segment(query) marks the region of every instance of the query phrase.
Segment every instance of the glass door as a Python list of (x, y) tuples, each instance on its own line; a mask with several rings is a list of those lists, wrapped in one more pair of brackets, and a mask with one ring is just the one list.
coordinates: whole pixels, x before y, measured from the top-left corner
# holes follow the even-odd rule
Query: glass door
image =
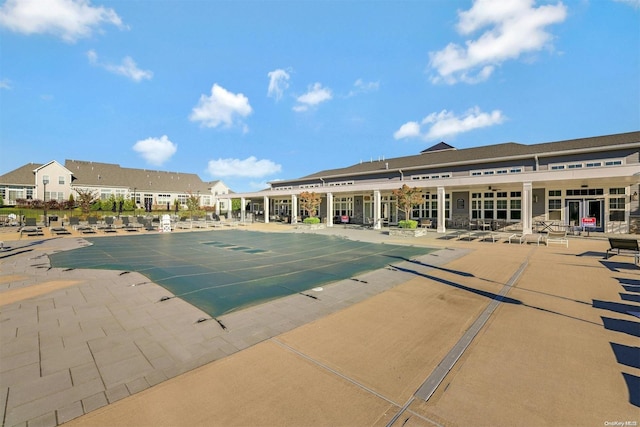
[(587, 200), (587, 217), (596, 217), (596, 227), (594, 231), (604, 231), (603, 220), (603, 200)]
[(595, 231), (604, 231), (604, 225), (603, 221), (604, 215), (604, 201), (599, 199), (597, 200), (591, 200), (582, 199), (578, 200), (566, 200), (567, 214), (567, 225), (577, 226), (581, 226), (581, 219), (587, 217), (596, 218), (596, 226), (590, 230)]

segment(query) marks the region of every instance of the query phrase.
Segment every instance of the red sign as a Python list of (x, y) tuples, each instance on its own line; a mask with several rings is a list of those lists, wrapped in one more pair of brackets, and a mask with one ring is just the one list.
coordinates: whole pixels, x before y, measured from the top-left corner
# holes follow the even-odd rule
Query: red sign
[(581, 223), (583, 227), (596, 227), (596, 218), (594, 217), (584, 217), (582, 218), (581, 219)]

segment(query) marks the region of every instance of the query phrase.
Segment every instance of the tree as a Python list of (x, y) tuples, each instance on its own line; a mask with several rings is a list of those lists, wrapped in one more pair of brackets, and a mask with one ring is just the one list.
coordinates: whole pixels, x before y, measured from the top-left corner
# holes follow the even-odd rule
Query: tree
[(88, 214), (91, 210), (92, 205), (97, 199), (97, 191), (88, 189), (78, 188), (74, 188), (74, 190), (78, 195), (78, 204), (83, 214)]
[(307, 211), (310, 217), (315, 217), (318, 209), (321, 203), (321, 199), (320, 195), (319, 195), (314, 192), (305, 192), (300, 193), (299, 198), (300, 196), (300, 206), (302, 209)]
[(194, 212), (198, 210), (199, 210), (200, 204), (200, 197), (199, 195), (195, 195), (191, 192), (187, 191), (188, 197), (186, 201), (187, 207), (190, 212), (191, 218), (193, 218)]
[(419, 204), (423, 202), (421, 190), (415, 187), (411, 189), (408, 185), (404, 184), (400, 189), (393, 190), (393, 194), (396, 198), (399, 209), (403, 211), (405, 215), (405, 221), (409, 221), (410, 219), (412, 207)]

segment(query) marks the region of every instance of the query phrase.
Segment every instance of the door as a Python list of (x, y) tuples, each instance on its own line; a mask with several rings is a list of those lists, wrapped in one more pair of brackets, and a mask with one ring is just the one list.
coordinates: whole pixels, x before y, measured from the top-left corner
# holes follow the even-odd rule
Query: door
[(569, 225), (581, 226), (581, 219), (584, 217), (596, 218), (596, 226), (590, 230), (595, 231), (604, 231), (604, 225), (603, 221), (604, 215), (604, 201), (600, 199), (592, 199), (590, 200), (584, 199), (578, 200), (566, 200), (567, 212), (567, 220)]
[(594, 231), (604, 231), (603, 216), (603, 200), (587, 200), (587, 208), (586, 212), (588, 217), (596, 217), (596, 227)]

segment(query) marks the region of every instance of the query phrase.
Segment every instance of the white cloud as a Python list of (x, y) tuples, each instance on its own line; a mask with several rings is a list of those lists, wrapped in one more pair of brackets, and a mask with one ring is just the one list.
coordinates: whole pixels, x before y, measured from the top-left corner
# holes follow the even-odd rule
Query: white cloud
[[(228, 127), (232, 126), (238, 117), (246, 117), (252, 113), (252, 108), (247, 97), (242, 94), (233, 94), (217, 84), (213, 84), (211, 91), (211, 96), (201, 95), (198, 105), (194, 107), (190, 116), (191, 121), (201, 122), (202, 126), (214, 128), (222, 124)], [(243, 132), (248, 132), (248, 127), (242, 123)]]
[(310, 107), (315, 106), (321, 103), (332, 99), (333, 96), (331, 90), (327, 88), (323, 88), (320, 83), (316, 83), (309, 87), (307, 92), (297, 98), (298, 105), (294, 106), (293, 110), (297, 112), (307, 111)]
[(464, 47), (451, 42), (442, 50), (430, 53), (430, 67), (438, 73), (431, 79), (433, 83), (444, 82), (452, 84), (459, 82), (476, 83), (488, 79), (498, 65), (507, 60), (517, 58), (523, 53), (537, 51), (549, 46), (553, 36), (545, 30), (547, 26), (564, 21), (567, 15), (567, 8), (561, 2), (555, 5), (550, 4), (537, 7), (533, 7), (534, 0), (476, 0), (470, 10), (459, 12), (458, 32), (463, 35), (468, 35), (482, 29), (486, 29), (476, 40), (467, 40)]
[(281, 99), (285, 90), (289, 87), (289, 82), (290, 76), (288, 72), (282, 69), (277, 69), (268, 73), (269, 81), (268, 92), (268, 96), (276, 99), (277, 100)]
[(425, 140), (433, 140), (450, 137), (476, 129), (500, 124), (506, 119), (500, 110), (495, 110), (489, 113), (483, 112), (477, 106), (465, 112), (462, 116), (457, 116), (452, 112), (444, 110), (438, 113), (431, 113), (422, 120), (420, 124), (414, 121), (408, 122), (401, 126), (399, 130), (394, 133), (394, 138), (397, 139), (419, 137)]
[(416, 137), (420, 136), (420, 124), (414, 121), (410, 121), (402, 125), (394, 134), (394, 139), (398, 140), (399, 139)]
[(4, 78), (2, 79), (0, 79), (0, 89), (3, 89), (8, 90), (12, 88), (10, 79)]
[(361, 93), (366, 93), (379, 90), (379, 81), (373, 82), (366, 82), (361, 79), (357, 79), (354, 83), (354, 88), (349, 92), (348, 97), (354, 96)]
[(60, 37), (68, 42), (74, 42), (79, 38), (88, 37), (104, 23), (116, 25), (118, 27), (123, 27), (121, 19), (114, 10), (103, 7), (92, 7), (89, 0), (8, 0), (0, 9), (0, 25), (12, 31), (29, 35), (34, 34), (52, 34)]
[(137, 152), (150, 164), (160, 166), (173, 156), (177, 150), (177, 145), (171, 142), (165, 134), (160, 139), (151, 137), (144, 140), (137, 141), (132, 148)]
[(153, 72), (148, 70), (142, 70), (138, 68), (134, 60), (128, 56), (123, 59), (121, 64), (119, 65), (104, 63), (99, 63), (97, 53), (93, 50), (87, 51), (87, 56), (91, 64), (104, 68), (110, 72), (115, 74), (124, 76), (136, 82), (146, 79), (149, 80), (153, 77)]
[(213, 176), (218, 176), (222, 177), (229, 176), (234, 176), (258, 178), (270, 175), (281, 171), (281, 165), (265, 159), (259, 161), (255, 156), (251, 156), (243, 160), (227, 158), (228, 159), (209, 160), (207, 171)]

